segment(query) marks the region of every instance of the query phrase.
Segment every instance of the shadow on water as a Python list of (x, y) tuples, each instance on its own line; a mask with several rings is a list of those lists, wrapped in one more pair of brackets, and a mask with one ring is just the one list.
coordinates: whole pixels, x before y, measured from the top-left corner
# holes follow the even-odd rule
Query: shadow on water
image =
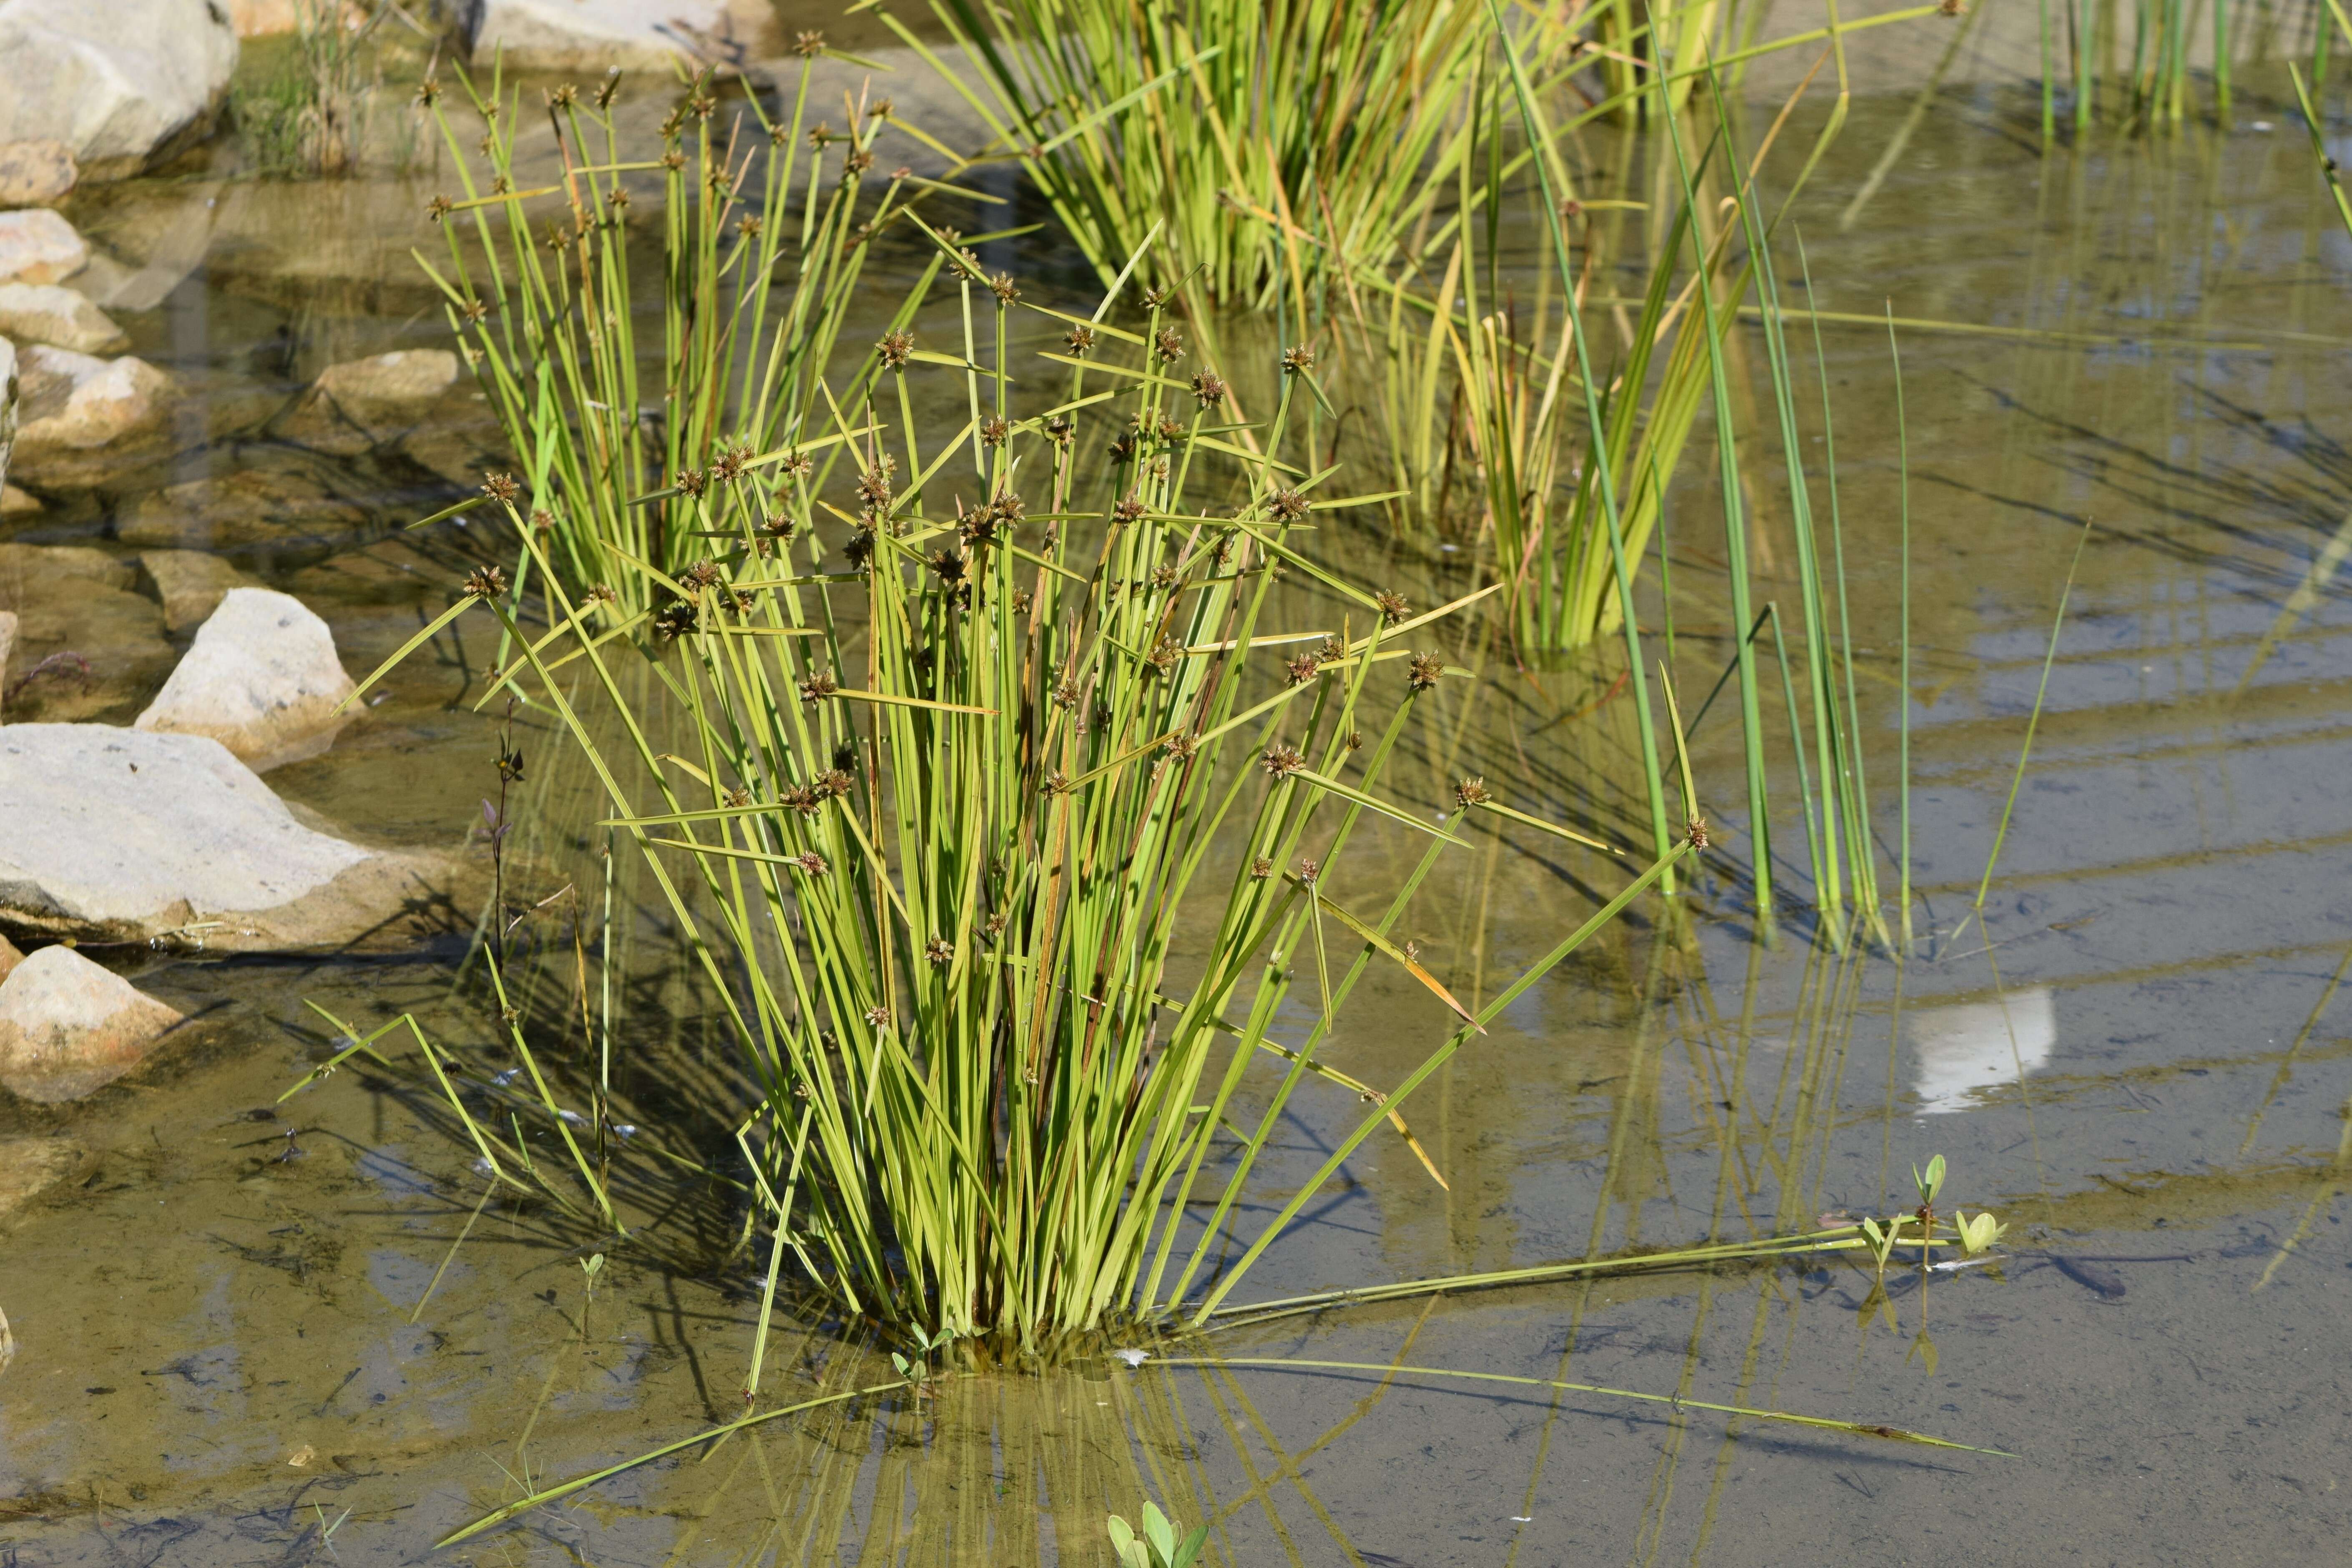
[[(2345, 1527), (2346, 1176), (2352, 1046), (2336, 1017), (2352, 840), (2322, 805), (2352, 760), (2352, 615), (2336, 583), (2352, 472), (2326, 420), (2352, 317), (2297, 139), (2246, 130), (2037, 155), (2011, 139), (1954, 137), (1896, 169), (1858, 226), (1812, 253), (1818, 306), (2019, 329), (2014, 338), (1919, 331), (1906, 340), (1918, 581), (1913, 691), (1895, 677), (1893, 436), (1883, 335), (1829, 328), (1865, 723), (1885, 749), (1910, 703), (1924, 942), (1908, 963), (1754, 933), (1738, 850), (1711, 857), (1671, 918), (1630, 919), (1519, 1002), (1412, 1106), (1445, 1188), (1393, 1142), (1367, 1142), (1250, 1284), (1265, 1297), (1773, 1233), (1909, 1203), (1911, 1166), (1945, 1154), (1954, 1199), (2011, 1225), (2004, 1262), (1934, 1276), (1831, 1261), (1619, 1278), (1354, 1307), (1223, 1331), (1131, 1368), (1091, 1354), (1044, 1372), (991, 1371), (812, 1412), (614, 1479), (450, 1553), (477, 1563), (1017, 1563), (1100, 1560), (1103, 1516), (1156, 1498), (1228, 1563), (1780, 1563), (1826, 1540), (1839, 1560), (2323, 1560)], [(634, 1242), (583, 1272), (595, 1232), (555, 1205), (490, 1195), (465, 1131), (409, 1055), (278, 1098), (340, 1044), (307, 1002), (368, 1028), (409, 1011), (523, 1146), (551, 1149), (552, 1124), (498, 1080), (513, 1067), (459, 909), (433, 945), (394, 960), (155, 962), (139, 982), (205, 1024), (180, 1052), (68, 1111), (0, 1105), (0, 1133), (68, 1133), (81, 1147), (73, 1179), (7, 1222), (0, 1298), (22, 1349), (0, 1383), (0, 1563), (404, 1563), (482, 1511), (740, 1415), (759, 1294), (730, 1152), (745, 1087), (664, 921), (625, 866), (606, 879), (587, 782), (528, 712), (514, 721), (532, 763), (509, 845), (516, 998), (570, 1104), (600, 1103)], [(1632, 842), (1643, 820), (1629, 705), (1610, 657), (1526, 672), (1483, 632), (1448, 651), (1480, 673), (1440, 689), (1443, 722), (1397, 774), (1399, 797), (1438, 810), (1466, 773), (1580, 830)], [(320, 605), (354, 665), (371, 665), (421, 624), (491, 542), (390, 536), (392, 517), (462, 482), (488, 442), (477, 417), (413, 444), (396, 468), (342, 465), (381, 515), (331, 536), (286, 499), (269, 529), (192, 541)], [(396, 839), (446, 842), (478, 821), (502, 714), (472, 712), (496, 647), (452, 635), (333, 753), (272, 776), (299, 804)], [(430, 341), (363, 247), (269, 272), (227, 218), (201, 349), (221, 430), (295, 386), (284, 333), (355, 353)], [(1507, 832), (1433, 878), (1407, 934), (1474, 1005), (1622, 881), (1610, 859)], [(1395, 1374), (1163, 1364), (1190, 1352), (1472, 1369), (1900, 1426), (2022, 1454), (2022, 1463), (1816, 1433), (1679, 1406)], [(1675, 668), (1678, 688), (1705, 690), (1733, 643), (1706, 463), (1675, 493), (1671, 551)], [(803, 1310), (768, 1348), (762, 1401), (786, 1402), (890, 1377), (862, 1330)], [(2017, 816), (1981, 922), (1969, 921), (2075, 529), (2096, 521)], [(1326, 1055), (1367, 1082), (1391, 1082), (1445, 1025), (1425, 993), (1389, 990)], [(1798, 216), (1828, 235), (1904, 105), (1862, 102)], [(1365, 533), (1331, 544), (1349, 568), (1435, 603), (1472, 567)], [(1310, 1174), (1358, 1106), (1302, 1099), (1252, 1190), (1259, 1202)], [(15, 540), (131, 545), (138, 496), (100, 496), (12, 526)], [(1735, 787), (1738, 738), (1717, 721), (1694, 739), (1703, 798)]]

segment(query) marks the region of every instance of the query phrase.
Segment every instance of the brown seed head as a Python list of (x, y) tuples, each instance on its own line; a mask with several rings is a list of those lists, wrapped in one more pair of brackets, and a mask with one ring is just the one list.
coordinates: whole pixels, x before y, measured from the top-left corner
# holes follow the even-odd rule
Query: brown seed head
[(1441, 656), (1432, 653), (1414, 654), (1409, 661), (1408, 671), (1409, 688), (1415, 692), (1426, 691), (1437, 686), (1444, 674), (1444, 661)]
[(442, 88), (436, 76), (428, 74), (418, 85), (415, 94), (415, 101), (422, 106), (429, 107), (436, 103), (442, 94)]
[(1270, 876), (1274, 868), (1273, 863), (1269, 858), (1258, 857), (1254, 859), (1250, 868), (1250, 875), (1254, 879), (1262, 880)]
[(954, 947), (941, 937), (933, 936), (926, 942), (925, 956), (933, 965), (943, 965), (951, 961), (954, 955)]
[(1286, 488), (1276, 490), (1267, 500), (1268, 510), (1275, 519), (1285, 523), (1295, 523), (1306, 516), (1309, 509), (1308, 500), (1299, 491)]
[(1455, 797), (1459, 807), (1464, 810), (1489, 801), (1492, 797), (1482, 776), (1463, 778), (1455, 787)]
[(1296, 687), (1304, 684), (1315, 678), (1321, 662), (1315, 653), (1307, 653), (1287, 661), (1287, 685)]
[(477, 567), (468, 576), (464, 587), (465, 594), (472, 597), (484, 599), (494, 598), (505, 593), (508, 579), (502, 570), (495, 564)]
[(1154, 351), (1157, 356), (1162, 363), (1172, 363), (1182, 357), (1184, 353), (1180, 335), (1172, 329), (1162, 329), (1155, 335)]
[(1386, 625), (1396, 626), (1411, 616), (1409, 602), (1401, 595), (1385, 591), (1375, 595), (1375, 602)]
[(1008, 306), (1015, 302), (1021, 296), (1010, 273), (999, 272), (990, 279), (988, 287), (1001, 304)]
[(653, 616), (654, 629), (664, 640), (672, 641), (696, 631), (699, 625), (698, 606), (691, 600), (672, 600)]
[(1095, 329), (1087, 323), (1080, 322), (1070, 327), (1065, 337), (1066, 344), (1073, 354), (1084, 354), (1096, 346), (1097, 337)]
[(813, 58), (823, 53), (826, 47), (824, 37), (821, 31), (801, 31), (797, 35), (793, 47), (793, 53), (804, 58)]
[(798, 689), (803, 702), (812, 703), (832, 698), (839, 689), (836, 682), (827, 674), (817, 670), (798, 682)]
[(903, 368), (915, 343), (912, 334), (903, 331), (894, 331), (884, 337), (877, 345), (884, 368), (895, 370)]
[(510, 475), (503, 473), (488, 473), (480, 489), (483, 494), (503, 504), (511, 504), (520, 494), (520, 486)]
[(429, 220), (437, 223), (442, 221), (454, 205), (450, 198), (445, 195), (436, 195), (426, 203), (426, 214)]
[(1212, 372), (1205, 370), (1193, 377), (1192, 386), (1193, 394), (1203, 409), (1220, 406), (1225, 400), (1228, 389), (1221, 378)]
[(594, 93), (595, 103), (600, 110), (609, 108), (617, 93), (621, 79), (621, 71), (617, 66), (609, 68)]
[(989, 448), (1002, 447), (1006, 441), (1009, 428), (1006, 421), (1002, 416), (991, 416), (982, 421), (980, 431), (982, 446)]
[(1304, 768), (1305, 758), (1298, 750), (1286, 744), (1277, 743), (1265, 753), (1261, 759), (1262, 765), (1270, 776), (1278, 779), (1286, 777)]
[(1709, 843), (1707, 825), (1703, 816), (1693, 815), (1687, 823), (1687, 835), (1689, 843), (1695, 850), (1706, 850)]
[(877, 1005), (867, 1009), (865, 1014), (866, 1020), (869, 1025), (878, 1028), (889, 1026), (892, 1016), (889, 1007), (880, 1005)]
[(822, 855), (813, 851), (796, 857), (795, 862), (804, 873), (813, 876), (824, 876), (829, 874), (829, 864)]
[(574, 84), (563, 83), (551, 89), (548, 100), (551, 108), (562, 110), (571, 108), (576, 101), (579, 90)]
[(1114, 505), (1112, 515), (1115, 521), (1124, 525), (1139, 521), (1145, 514), (1146, 507), (1138, 496), (1131, 494)]
[(1303, 346), (1293, 346), (1284, 350), (1281, 358), (1282, 371), (1286, 375), (1297, 375), (1311, 370), (1314, 365), (1314, 356), (1310, 350)]

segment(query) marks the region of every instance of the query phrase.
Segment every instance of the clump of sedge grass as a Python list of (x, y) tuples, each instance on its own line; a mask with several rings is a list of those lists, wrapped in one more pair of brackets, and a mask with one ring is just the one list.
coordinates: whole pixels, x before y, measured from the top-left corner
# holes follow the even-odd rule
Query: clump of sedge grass
[[(1292, 380), (1264, 423), (1244, 421), (1214, 368), (1185, 373), (1181, 323), (1166, 291), (1146, 292), (1140, 321), (1061, 318), (1067, 386), (1049, 406), (1014, 406), (1012, 336), (1028, 311), (1016, 283), (933, 233), (967, 328), (944, 354), (889, 331), (850, 379), (866, 399), (825, 398), (832, 429), (763, 451), (744, 444), (660, 497), (706, 554), (675, 574), (614, 549), (643, 580), (643, 605), (573, 592), (511, 489), (497, 499), (516, 526), (546, 629), (527, 634), (519, 593), (486, 580), (414, 644), (472, 606), (497, 616), (515, 650), (505, 681), (557, 716), (604, 784), (614, 826), (638, 844), (764, 1094), (742, 1137), (772, 1234), (768, 1291), (791, 1270), (849, 1310), (915, 1331), (1035, 1347), (1118, 1318), (1202, 1317), (1232, 1289), (1328, 1173), (1314, 1177), (1195, 1299), (1284, 1108), (1310, 1076), (1338, 1082), (1372, 1103), (1329, 1165), (1399, 1115), (1396, 1103), (1499, 1010), (1650, 884), (1656, 867), (1474, 1017), (1390, 935), (1452, 834), (1423, 807), (1384, 799), (1381, 775), (1445, 662), (1407, 639), (1433, 620), (1314, 563), (1298, 537), (1332, 499), (1328, 476), (1290, 460)], [(1459, 1027), (1407, 1081), (1384, 1096), (1315, 1060), (1351, 989), (1372, 963), (1396, 963), (1459, 1016)], [(1422, 862), (1381, 909), (1346, 909), (1328, 890), (1373, 818), (1424, 837)], [(925, 437), (908, 381), (944, 363), (963, 382), (964, 424)], [(625, 669), (648, 660), (688, 743), (658, 751)], [(1261, 624), (1284, 569), (1323, 596), (1307, 626)], [(1302, 992), (1317, 1020), (1296, 1049), (1270, 1037), (1285, 1001)], [(1202, 944), (1187, 987), (1171, 968), (1180, 924)], [(815, 457), (840, 453), (847, 486), (823, 487)]]
[(310, 176), (337, 175), (353, 171), (360, 158), (371, 90), (382, 79), (373, 39), (390, 11), (382, 7), (363, 12), (339, 0), (295, 0), (295, 29), (278, 68), (257, 82), (232, 84), (228, 116), (241, 134), (250, 156), (264, 173)]
[[(1265, 304), (1287, 292), (1301, 309), (1349, 264), (1385, 267), (1428, 239), (1454, 176), (1475, 142), (1468, 97), (1491, 27), (1482, 0), (1201, 0), (1181, 6), (1137, 6), (1121, 0), (1020, 0), (983, 6), (968, 0), (931, 0), (932, 13), (981, 78), (980, 89), (887, 10), (883, 18), (968, 100), (993, 132), (992, 155), (1016, 158), (1105, 281), (1156, 236), (1216, 299)], [(1529, 26), (1547, 60), (1572, 60), (1578, 41), (1570, 27), (1530, 13)]]

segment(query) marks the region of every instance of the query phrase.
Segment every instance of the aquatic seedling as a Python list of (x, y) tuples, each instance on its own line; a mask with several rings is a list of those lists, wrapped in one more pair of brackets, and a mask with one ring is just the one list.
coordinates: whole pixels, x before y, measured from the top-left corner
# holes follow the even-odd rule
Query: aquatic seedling
[(1990, 1213), (1980, 1212), (1972, 1216), (1956, 1209), (1954, 1216), (1956, 1233), (1965, 1257), (1975, 1258), (1984, 1254), (2006, 1234), (2008, 1226)]
[(1119, 1515), (1110, 1515), (1107, 1527), (1121, 1568), (1190, 1568), (1203, 1551), (1210, 1529), (1202, 1524), (1179, 1542), (1174, 1527), (1153, 1501), (1146, 1501), (1139, 1532)]

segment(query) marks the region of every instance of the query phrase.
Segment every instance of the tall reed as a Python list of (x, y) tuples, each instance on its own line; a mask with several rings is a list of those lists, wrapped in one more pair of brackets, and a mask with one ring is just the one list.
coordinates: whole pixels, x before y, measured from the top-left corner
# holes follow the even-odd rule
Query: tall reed
[[(614, 106), (623, 84), (616, 70), (589, 92), (559, 85), (538, 106), (553, 135), (552, 163), (519, 164), (527, 115), (521, 88), (457, 73), (478, 139), (459, 130), (442, 84), (430, 79), (420, 89), (458, 171), (463, 198), (436, 197), (430, 209), (446, 235), (446, 260), (416, 257), (441, 292), (448, 321), (522, 466), (531, 526), (546, 533), (546, 559), (572, 592), (609, 590), (630, 610), (647, 608), (660, 573), (676, 573), (709, 550), (690, 492), (739, 450), (771, 452), (797, 440), (833, 461), (824, 375), (858, 293), (873, 238), (930, 186), (904, 169), (877, 175), (877, 138), (897, 121), (887, 101), (862, 102), (843, 132), (811, 122), (811, 82), (822, 39), (805, 34), (790, 110), (772, 117), (759, 95), (728, 96), (706, 76), (694, 79), (661, 123), (657, 155), (625, 161)], [(661, 325), (657, 344), (640, 340), (638, 268), (653, 268)], [(856, 379), (830, 393), (855, 403), (866, 384)]]
[[(1137, 6), (1121, 0), (929, 0), (951, 48), (938, 52), (887, 10), (884, 19), (965, 98), (991, 130), (993, 153), (1016, 159), (1105, 282), (1156, 233), (1214, 299), (1288, 309), (1294, 332), (1342, 269), (1389, 267), (1444, 237), (1445, 198), (1475, 146), (1471, 86), (1486, 53), (1490, 22), (1480, 0), (1192, 0), (1181, 6)], [(1531, 7), (1522, 16), (1552, 80), (1580, 69), (1581, 31)], [(1627, 24), (1625, 8), (1602, 6), (1604, 33)]]

